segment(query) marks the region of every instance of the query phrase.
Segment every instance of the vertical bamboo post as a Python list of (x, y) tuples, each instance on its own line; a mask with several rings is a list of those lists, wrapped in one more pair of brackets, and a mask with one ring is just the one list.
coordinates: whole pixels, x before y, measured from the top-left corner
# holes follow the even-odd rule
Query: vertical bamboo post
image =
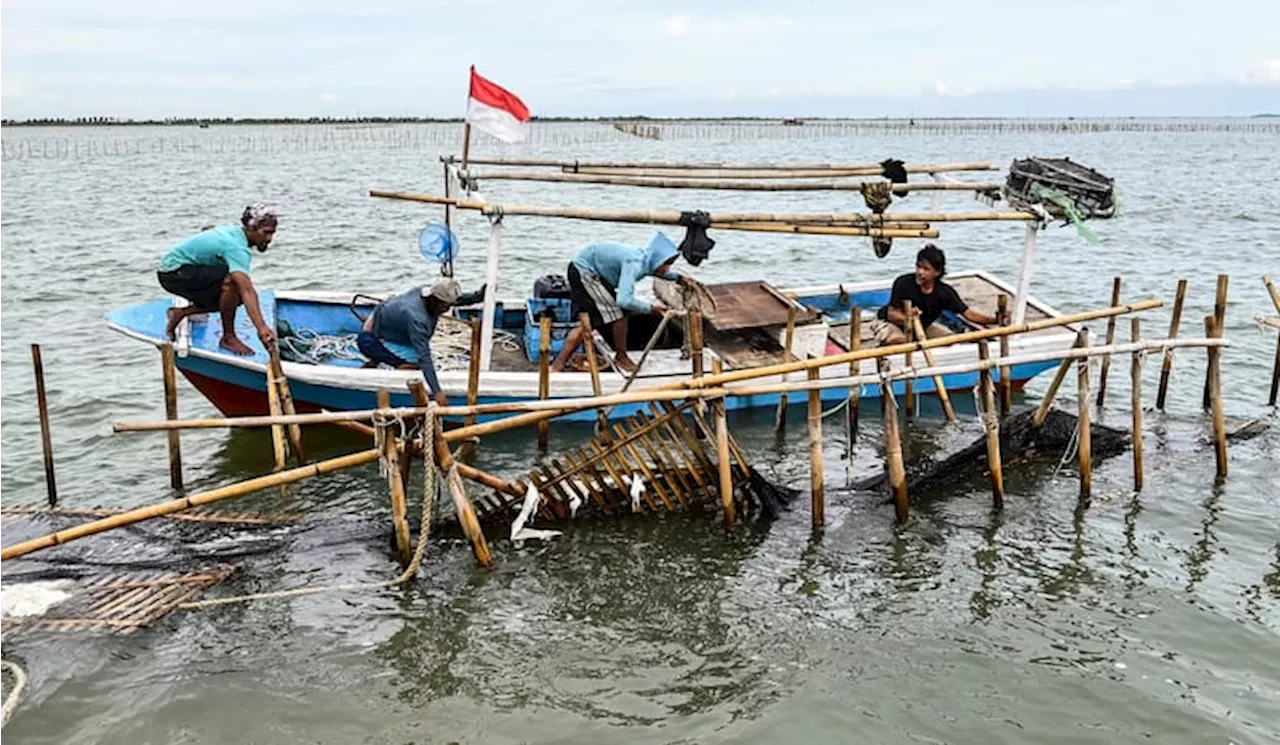
[[(881, 396), (884, 425), (885, 451), (890, 487), (894, 498), (896, 518), (899, 523), (907, 521), (909, 512), (909, 505), (905, 472), (900, 434), (898, 425), (897, 408), (892, 391), (892, 381), (881, 380)], [(882, 358), (879, 362), (881, 374), (888, 372), (888, 362)]]
[[(1007, 415), (1012, 407), (1012, 371), (1010, 366), (1005, 365), (999, 368), (999, 408), (1001, 416)], [(1002, 293), (997, 298), (997, 312), (998, 324), (1004, 326), (1010, 324), (1009, 303), (1009, 296)], [(1002, 358), (1008, 358), (1010, 354), (1010, 336), (1006, 334), (999, 337), (999, 353)]]
[[(539, 377), (538, 392), (539, 400), (546, 400), (549, 396), (549, 377), (550, 349), (552, 330), (552, 318), (544, 315), (540, 321), (539, 354)], [(541, 420), (537, 426), (537, 443), (539, 448), (545, 450), (548, 445), (550, 420)]]
[[(909, 422), (913, 420), (915, 407), (914, 378), (909, 376), (904, 382), (905, 393), (904, 398), (904, 419)], [(904, 313), (907, 320), (904, 331), (908, 342), (915, 341), (914, 325), (911, 321), (914, 317), (914, 311), (912, 301), (904, 300), (903, 305)], [(909, 349), (904, 356), (904, 363), (907, 368), (912, 367), (912, 353)]]
[[(1134, 487), (1137, 492), (1142, 489), (1144, 480), (1144, 450), (1142, 394), (1142, 363), (1143, 351), (1136, 350), (1132, 353), (1131, 372), (1132, 404), (1132, 439), (1134, 466)], [(1140, 341), (1140, 318), (1131, 318), (1131, 340), (1134, 344)]]
[[(852, 462), (852, 449), (857, 436), (859, 417), (861, 386), (857, 385), (849, 389), (846, 407), (846, 458)], [(850, 308), (850, 320), (849, 325), (850, 341), (848, 349), (852, 352), (860, 349), (861, 323), (861, 309), (855, 306)], [(852, 361), (849, 367), (849, 375), (854, 378), (860, 375), (861, 361)]]
[(46, 482), (47, 495), (49, 506), (54, 507), (57, 503), (57, 494), (50, 426), (41, 350), (40, 344), (32, 343), (31, 348), (35, 381), (41, 437), (43, 460)]
[[(287, 415), (293, 415), (297, 413), (289, 384), (284, 372), (277, 344), (273, 344), (268, 347), (270, 369), (276, 380), (277, 390), (282, 412)], [(303, 446), (301, 426), (297, 424), (290, 424), (286, 428), (289, 444), (298, 465), (304, 465), (306, 460)]]
[(690, 310), (686, 317), (687, 331), (689, 338), (691, 354), (692, 374), (693, 378), (701, 378), (704, 372), (702, 314), (695, 310)]
[[(725, 399), (723, 397), (714, 400), (713, 404), (715, 421), (719, 492), (721, 498), (726, 530), (732, 530), (736, 524), (735, 505), (734, 501)], [(713, 372), (718, 375), (722, 370), (721, 360), (717, 357), (713, 362)]]
[[(783, 362), (788, 362), (794, 359), (793, 351), (796, 309), (794, 305), (788, 307), (788, 313), (784, 338)], [(775, 419), (775, 432), (780, 435), (785, 431), (789, 402), (787, 392), (781, 392)], [(787, 382), (787, 376), (783, 375), (783, 382)]]
[[(475, 406), (478, 400), (478, 394), (481, 354), (481, 344), (482, 324), (474, 320), (469, 323), (471, 332), (466, 400), (468, 406)], [(462, 453), (469, 455), (474, 452), (477, 440), (471, 440), (463, 444)], [(464, 426), (474, 425), (477, 417), (473, 414), (469, 414), (464, 421)]]
[[(1268, 402), (1268, 406), (1275, 406), (1277, 402), (1277, 396), (1280, 391), (1280, 337), (1277, 341), (1275, 360)], [(1280, 294), (1269, 275), (1264, 275), (1263, 280), (1276, 311), (1280, 314)]]
[[(274, 471), (278, 472), (284, 470), (286, 465), (285, 427), (280, 424), (273, 424), (270, 429), (271, 433), (274, 461)], [(269, 413), (274, 417), (282, 416), (282, 405), (280, 400), (278, 384), (273, 366), (269, 364), (265, 371), (266, 389)], [(286, 493), (283, 486), (281, 490), (282, 496)]]
[(458, 521), (464, 533), (472, 544), (473, 554), (481, 565), (487, 567), (492, 565), (493, 559), (472, 503), (466, 493), (460, 478), (450, 478), (454, 461), (443, 435), (443, 428), (441, 419), (437, 417), (434, 423), (434, 442), (436, 450), (436, 459), (443, 474), (454, 505)]
[[(1220, 372), (1221, 347), (1208, 347), (1208, 361), (1207, 384), (1209, 388), (1215, 446), (1216, 466), (1216, 474), (1218, 478), (1225, 478), (1228, 474), (1226, 431)], [(1211, 316), (1205, 318), (1206, 337), (1221, 338), (1223, 331), (1221, 321)], [(1220, 287), (1222, 284), (1221, 277), (1226, 275), (1220, 275)]]
[[(1080, 500), (1086, 502), (1090, 499), (1092, 478), (1091, 439), (1091, 428), (1089, 398), (1089, 359), (1086, 355), (1077, 361), (1078, 375), (1078, 458), (1080, 477)], [(1078, 346), (1087, 349), (1090, 345), (1087, 329), (1081, 329), (1078, 339)]]
[[(1033, 426), (1038, 428), (1042, 425), (1061, 385), (1065, 380), (1072, 364), (1072, 358), (1064, 358), (1060, 364), (1039, 406), (1033, 419)], [(1071, 347), (1074, 349), (1080, 347), (1080, 338), (1079, 335)]]
[[(588, 313), (584, 312), (580, 314), (579, 319), (592, 387), (593, 395), (597, 397), (602, 396), (602, 391), (593, 333)], [(598, 425), (606, 437), (608, 433), (607, 417), (602, 409), (597, 409)]]
[[(1004, 502), (1004, 492), (1003, 475), (995, 392), (990, 368), (983, 366), (979, 373), (982, 409), (981, 413), (986, 436), (987, 456), (992, 488), (994, 508), (1002, 510)], [(989, 349), (987, 340), (980, 340), (978, 349), (980, 361), (986, 362), (989, 358)]]
[[(174, 346), (166, 341), (160, 348), (161, 353), (166, 417), (170, 421), (178, 419), (177, 392)], [(171, 488), (180, 491), (184, 488), (181, 461), (180, 430), (174, 429), (168, 432), (168, 451)]]
[[(1166, 348), (1164, 355), (1156, 402), (1156, 409), (1163, 411), (1165, 407), (1166, 396), (1173, 365), (1173, 348)], [(1174, 305), (1173, 307), (1168, 338), (1173, 339), (1177, 338), (1188, 283), (1185, 278), (1178, 281)]]
[[(1103, 355), (1100, 369), (1097, 405), (1100, 411), (1104, 405), (1111, 359), (1111, 355), (1108, 353)], [(1117, 320), (1117, 316), (1108, 317), (1105, 340), (1105, 345), (1110, 347), (1114, 342)], [(1117, 276), (1113, 278), (1113, 282), (1110, 307), (1116, 307), (1120, 301), (1122, 278)]]
[[(813, 388), (808, 391), (808, 403), (807, 417), (811, 479), (812, 522), (814, 529), (821, 529), (825, 521), (825, 499), (821, 419), (822, 421), (822, 409), (819, 389)], [(815, 382), (820, 378), (820, 372), (817, 368), (808, 370), (808, 381)]]
[[(1217, 278), (1215, 302), (1213, 320), (1213, 332), (1220, 336), (1225, 330), (1225, 315), (1228, 286), (1228, 274), (1219, 274)], [(1210, 347), (1202, 404), (1202, 408), (1211, 409), (1211, 387), (1212, 367), (1215, 362), (1215, 354), (1220, 355), (1220, 347)]]
[[(393, 523), (393, 544), (397, 559), (403, 566), (408, 564), (410, 550), (407, 517), (407, 483), (402, 467), (400, 446), (394, 430), (390, 425), (380, 423), (376, 425), (381, 435), (381, 458), (389, 489)], [(378, 389), (377, 394), (377, 406), (381, 409), (390, 408), (391, 403), (390, 392), (386, 389)], [(410, 459), (407, 451), (402, 455), (405, 460)]]

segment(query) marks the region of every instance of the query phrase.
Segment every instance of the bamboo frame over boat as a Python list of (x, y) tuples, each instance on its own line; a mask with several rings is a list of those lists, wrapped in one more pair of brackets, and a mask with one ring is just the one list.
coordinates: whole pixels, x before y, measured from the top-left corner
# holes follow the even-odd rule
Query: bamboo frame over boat
[[(523, 171), (469, 171), (463, 175), (469, 180), (480, 181), (507, 180), (560, 183), (611, 185), (671, 189), (692, 189), (778, 192), (793, 191), (860, 191), (867, 184), (884, 182), (844, 181), (777, 181), (737, 180), (703, 177), (699, 174), (685, 174), (671, 177), (652, 176), (615, 175), (596, 173), (574, 173)], [(997, 183), (973, 183), (954, 181), (923, 181), (893, 184), (894, 191), (951, 191), (998, 192), (1004, 185)], [(821, 174), (829, 179), (831, 174)]]
[[(547, 167), (560, 168), (568, 172), (582, 173), (586, 169), (604, 169), (614, 173), (649, 169), (663, 171), (815, 171), (863, 171), (870, 175), (877, 175), (883, 171), (883, 164), (876, 162), (847, 164), (827, 163), (754, 163), (698, 162), (685, 163), (668, 161), (627, 161), (493, 157), (483, 158), (469, 157), (467, 164), (525, 167)], [(995, 166), (988, 162), (904, 165), (907, 172), (928, 174), (948, 172), (997, 170)], [(452, 164), (459, 161), (453, 156), (443, 156), (442, 161)]]
[[(482, 200), (383, 190), (371, 190), (368, 194), (372, 197), (450, 206), (458, 208), (478, 211), (487, 216), (536, 216), (627, 223), (679, 225), (683, 213), (675, 210), (611, 210), (493, 203)], [(1030, 212), (1011, 211), (1007, 212), (981, 211), (949, 213), (893, 213), (886, 216), (869, 213), (710, 213), (711, 223), (773, 222), (803, 224), (853, 223), (875, 228), (883, 221), (959, 222), (974, 221), (1012, 221), (1038, 223), (1042, 217)]]

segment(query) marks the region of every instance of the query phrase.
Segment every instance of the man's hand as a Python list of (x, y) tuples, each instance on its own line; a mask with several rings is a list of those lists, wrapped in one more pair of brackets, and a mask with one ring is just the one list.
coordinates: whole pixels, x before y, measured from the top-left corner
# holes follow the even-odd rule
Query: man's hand
[(671, 309), (666, 306), (660, 303), (653, 303), (651, 306), (651, 313), (658, 315), (664, 315)]
[(485, 283), (474, 293), (477, 298), (477, 302), (482, 301), (485, 297), (487, 290), (487, 283)]
[(437, 404), (441, 406), (448, 406), (448, 399), (446, 395), (443, 391), (440, 391), (435, 394), (434, 399)]
[(691, 278), (687, 275), (682, 273), (678, 273), (675, 281), (682, 286), (688, 286), (691, 282)]
[(264, 347), (269, 348), (276, 343), (276, 334), (270, 327), (263, 325), (257, 329), (259, 338)]

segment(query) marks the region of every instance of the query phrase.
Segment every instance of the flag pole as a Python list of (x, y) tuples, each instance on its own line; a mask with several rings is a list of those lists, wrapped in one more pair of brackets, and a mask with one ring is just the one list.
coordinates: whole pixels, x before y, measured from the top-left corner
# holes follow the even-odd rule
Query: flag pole
[[(464, 114), (464, 139), (462, 153), (461, 171), (466, 172), (468, 164), (471, 134), (471, 124)], [(475, 73), (475, 67), (473, 63), (470, 68), (468, 87), (468, 96), (467, 100), (469, 109), (471, 95), (471, 88), (474, 81)], [(468, 180), (464, 179), (463, 184), (468, 196), (470, 195), (470, 188), (466, 185)]]

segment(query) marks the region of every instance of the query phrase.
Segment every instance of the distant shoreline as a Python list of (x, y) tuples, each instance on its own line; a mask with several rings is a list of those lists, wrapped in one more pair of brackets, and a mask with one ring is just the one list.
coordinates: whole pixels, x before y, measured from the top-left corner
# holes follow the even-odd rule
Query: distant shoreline
[[(826, 122), (911, 122), (1086, 121), (1095, 122), (1205, 120), (1244, 120), (1280, 118), (1280, 113), (1261, 113), (1253, 115), (1224, 117), (1210, 116), (1079, 116), (1020, 117), (1000, 116), (937, 117), (799, 117), (792, 118), (735, 116), (727, 117), (654, 117), (639, 115), (591, 117), (532, 117), (532, 122), (561, 123), (613, 123), (617, 122), (696, 123), (736, 122), (795, 124)], [(1, 127), (105, 127), (128, 126), (191, 126), (332, 125), (405, 124), (463, 124), (463, 118), (403, 117), (253, 117), (135, 119), (120, 119), (108, 117), (82, 117), (78, 118), (50, 118), (15, 120), (0, 120)]]

